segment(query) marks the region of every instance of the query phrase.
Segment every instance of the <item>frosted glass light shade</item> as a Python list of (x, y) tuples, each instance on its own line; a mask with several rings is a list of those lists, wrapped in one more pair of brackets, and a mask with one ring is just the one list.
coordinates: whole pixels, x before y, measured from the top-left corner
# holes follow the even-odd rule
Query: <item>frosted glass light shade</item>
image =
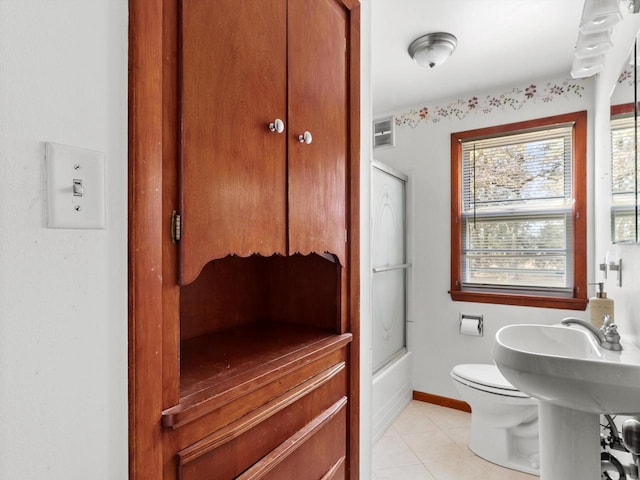
[(604, 58), (603, 54), (598, 56), (586, 57), (581, 59), (575, 58), (572, 66), (571, 75), (574, 78), (584, 78), (592, 76), (602, 71), (603, 69)]
[(457, 41), (456, 37), (448, 33), (440, 32), (428, 34), (420, 37), (413, 41), (408, 48), (408, 52), (412, 59), (421, 66), (432, 68), (445, 62), (454, 51), (457, 45)]
[(612, 48), (613, 44), (611, 40), (611, 35), (610, 30), (603, 30), (605, 31), (590, 33), (579, 33), (575, 53), (575, 57), (580, 59), (583, 58), (597, 56), (601, 55), (607, 52)]
[(607, 30), (622, 20), (622, 14), (617, 0), (586, 0), (584, 6), (579, 30), (583, 33), (592, 33)]

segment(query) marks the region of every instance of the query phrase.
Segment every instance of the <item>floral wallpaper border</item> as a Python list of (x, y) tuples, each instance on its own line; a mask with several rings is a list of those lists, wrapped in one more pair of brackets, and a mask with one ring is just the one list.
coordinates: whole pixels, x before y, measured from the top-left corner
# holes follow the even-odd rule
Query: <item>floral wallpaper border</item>
[(633, 74), (633, 70), (631, 69), (624, 69), (620, 74), (617, 81), (617, 84), (620, 85), (624, 84), (624, 86), (629, 87), (633, 87), (634, 83)]
[(514, 111), (521, 109), (525, 105), (540, 102), (548, 103), (563, 98), (568, 99), (572, 97), (582, 97), (584, 89), (581, 79), (568, 79), (558, 82), (549, 82), (544, 85), (532, 84), (523, 88), (516, 87), (499, 95), (488, 95), (484, 97), (473, 96), (466, 99), (459, 99), (446, 105), (431, 107), (425, 106), (417, 110), (412, 110), (395, 116), (395, 126), (407, 126), (414, 128), (421, 123), (436, 123), (446, 120), (461, 120), (471, 114), (489, 114), (495, 110)]

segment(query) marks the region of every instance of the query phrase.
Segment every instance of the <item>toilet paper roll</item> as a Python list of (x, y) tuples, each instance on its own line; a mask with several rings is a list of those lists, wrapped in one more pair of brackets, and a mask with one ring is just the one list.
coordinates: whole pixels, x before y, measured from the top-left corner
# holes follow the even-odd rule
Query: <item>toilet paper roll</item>
[(476, 319), (463, 318), (460, 323), (460, 333), (466, 335), (479, 336), (481, 335), (480, 320)]

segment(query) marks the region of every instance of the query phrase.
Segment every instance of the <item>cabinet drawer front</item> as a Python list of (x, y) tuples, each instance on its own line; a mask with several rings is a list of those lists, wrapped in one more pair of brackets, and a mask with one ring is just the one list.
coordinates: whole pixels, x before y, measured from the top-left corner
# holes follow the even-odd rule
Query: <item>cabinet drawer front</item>
[(346, 456), (342, 456), (325, 474), (321, 480), (340, 480), (338, 479), (346, 480)]
[(294, 435), (288, 439), (244, 473), (237, 480), (310, 480), (339, 478), (341, 471), (344, 479), (344, 470), (343, 466), (346, 452), (346, 406), (347, 402), (346, 397), (337, 402)]
[(349, 355), (343, 345), (343, 341), (350, 341), (350, 336), (342, 335), (340, 341), (331, 345), (317, 354), (311, 354), (281, 368), (268, 370), (259, 379), (252, 376), (246, 381), (235, 384), (231, 383), (225, 386), (225, 382), (220, 382), (221, 388), (212, 394), (208, 392), (204, 395), (197, 395), (192, 403), (179, 405), (163, 412), (163, 426), (181, 430), (181, 438), (180, 449), (192, 444), (270, 402), (284, 393), (292, 391), (307, 383), (313, 383), (312, 379), (346, 362)]
[[(327, 371), (319, 386), (305, 394), (302, 398), (290, 398), (296, 395), (295, 389), (274, 400), (194, 444), (178, 452), (178, 477), (183, 480), (226, 479), (234, 478), (313, 421), (319, 415), (341, 398), (346, 398), (346, 367), (342, 364)], [(335, 441), (344, 443), (346, 439), (346, 420), (344, 420), (340, 436)]]

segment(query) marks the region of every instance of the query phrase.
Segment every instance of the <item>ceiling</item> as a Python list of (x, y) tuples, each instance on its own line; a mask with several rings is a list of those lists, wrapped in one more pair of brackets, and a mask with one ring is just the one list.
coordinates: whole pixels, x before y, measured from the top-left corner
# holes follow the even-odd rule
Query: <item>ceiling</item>
[[(374, 115), (391, 112), (406, 107), (441, 99), (520, 85), (539, 79), (569, 76), (584, 0), (371, 0), (372, 29), (372, 90)], [(424, 34), (441, 31), (454, 34), (458, 40), (457, 50), (444, 64), (432, 69), (420, 67), (408, 56), (407, 48), (414, 39)]]

